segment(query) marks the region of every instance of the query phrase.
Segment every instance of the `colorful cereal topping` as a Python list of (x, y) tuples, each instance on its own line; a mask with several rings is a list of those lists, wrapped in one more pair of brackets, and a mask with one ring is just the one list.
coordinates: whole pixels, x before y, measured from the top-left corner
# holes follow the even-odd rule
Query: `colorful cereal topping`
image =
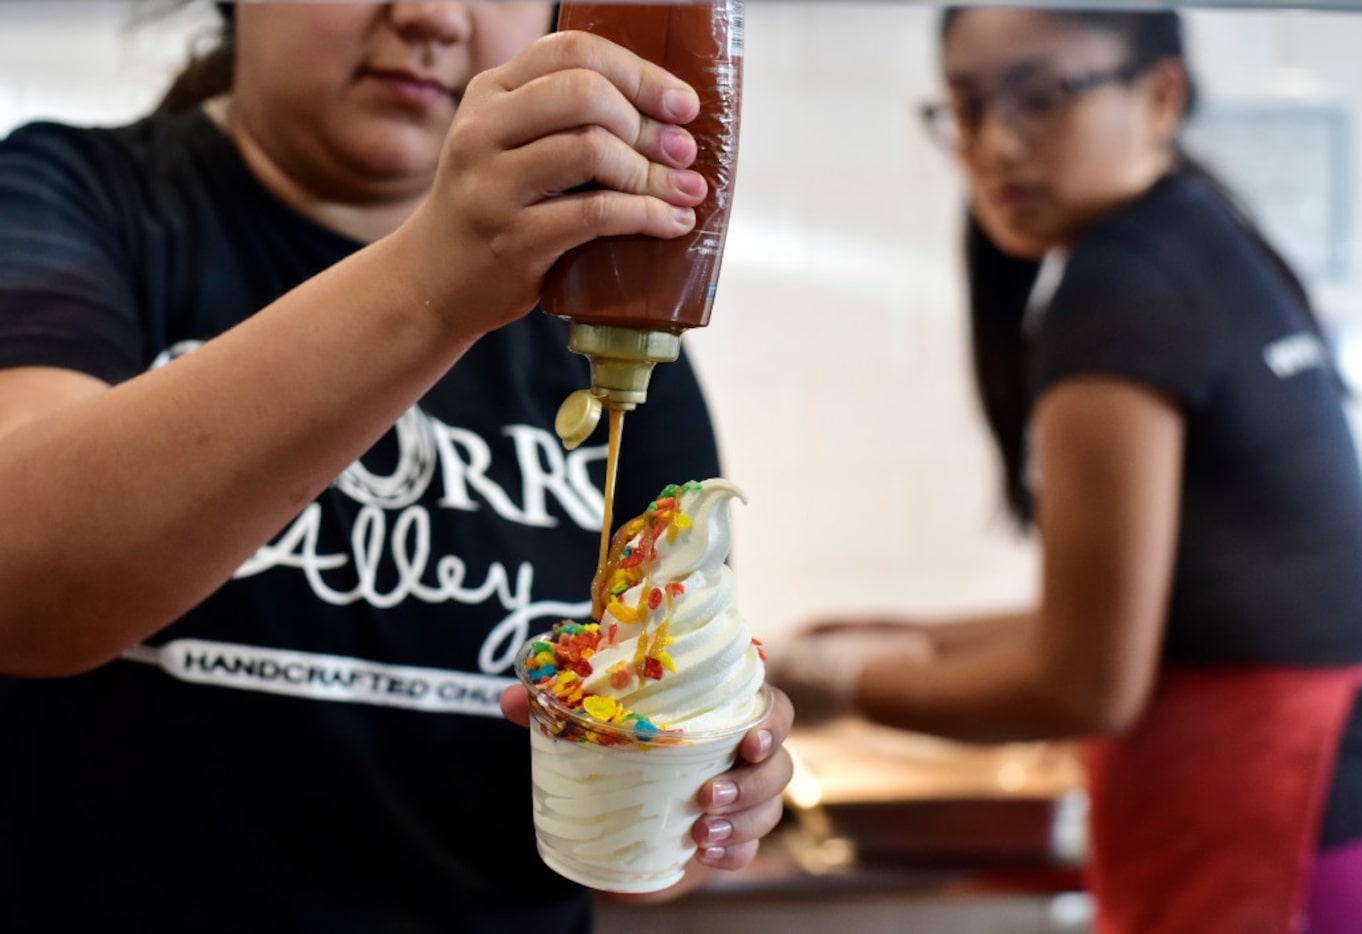
[[(632, 728), (638, 741), (650, 742), (652, 737), (678, 736), (680, 731), (661, 731), (655, 724), (625, 708), (612, 696), (585, 692), (582, 681), (594, 672), (589, 659), (610, 644), (618, 627), (612, 625), (604, 635), (598, 623), (582, 624), (564, 621), (552, 629), (550, 642), (533, 642), (527, 649), (527, 667), (532, 681), (543, 691), (552, 695), (560, 704), (586, 714), (586, 722), (566, 724), (560, 737), (608, 745), (630, 742), (625, 738), (590, 729), (591, 722)], [(635, 681), (627, 663), (618, 662), (607, 670), (613, 688), (626, 691)]]
[(592, 584), (593, 618), (599, 621), (607, 610), (617, 620), (627, 623), (639, 623), (649, 609), (657, 610), (665, 596), (675, 598), (685, 591), (681, 583), (670, 583), (663, 594), (653, 594), (658, 588), (646, 589), (637, 604), (631, 607), (622, 602), (621, 595), (645, 580), (650, 563), (656, 556), (655, 544), (664, 538), (669, 543), (674, 542), (680, 531), (690, 528), (692, 520), (680, 510), (679, 499), (684, 492), (699, 492), (703, 485), (693, 482), (667, 485), (641, 515), (623, 525), (613, 537), (609, 559)]
[[(675, 673), (676, 666), (666, 648), (674, 642), (667, 630), (673, 601), (685, 595), (685, 586), (679, 582), (648, 586), (657, 541), (674, 542), (680, 531), (690, 528), (692, 520), (680, 510), (680, 494), (701, 489), (699, 482), (667, 486), (640, 516), (626, 523), (613, 538), (607, 563), (592, 582), (593, 622), (584, 624), (564, 620), (553, 628), (548, 641), (535, 641), (527, 647), (526, 667), (533, 683), (568, 707), (583, 712), (587, 719), (584, 724), (570, 725), (560, 735), (583, 742), (620, 743), (629, 741), (589, 729), (590, 722), (631, 727), (635, 733), (655, 734), (659, 739), (682, 732), (660, 730), (657, 725), (623, 707), (613, 696), (585, 692), (582, 681), (595, 673), (590, 659), (605, 649), (619, 644), (619, 624), (643, 624), (650, 612), (665, 608), (661, 624), (637, 635), (637, 648), (631, 661), (618, 661), (606, 670), (611, 689), (624, 692), (648, 680), (661, 680), (667, 672)], [(624, 603), (622, 596), (640, 584), (640, 596), (632, 605)]]

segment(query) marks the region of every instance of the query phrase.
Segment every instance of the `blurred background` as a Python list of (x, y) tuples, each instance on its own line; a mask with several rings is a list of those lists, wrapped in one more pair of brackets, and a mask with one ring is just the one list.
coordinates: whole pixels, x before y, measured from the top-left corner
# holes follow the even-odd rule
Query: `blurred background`
[[(1007, 525), (995, 487), (995, 468), (969, 380), (958, 249), (962, 190), (949, 159), (928, 140), (917, 119), (917, 104), (936, 94), (936, 8), (919, 3), (757, 2), (748, 9), (743, 125), (734, 213), (712, 325), (686, 337), (716, 410), (727, 474), (747, 489), (751, 504), (736, 513), (742, 604), (759, 636), (772, 640), (807, 617), (892, 607), (925, 618), (1022, 604), (1035, 589), (1034, 550)], [(1362, 106), (1362, 13), (1189, 10), (1192, 55), (1206, 104), (1191, 142), (1238, 190), (1309, 281), (1347, 361), (1359, 355), (1362, 320), (1362, 188), (1353, 181), (1362, 160), (1351, 133)], [(150, 108), (193, 44), (215, 26), (210, 3), (14, 2), (0, 3), (0, 132), (44, 117), (99, 124), (124, 122)]]
[[(736, 513), (740, 606), (768, 645), (809, 618), (890, 609), (922, 619), (1021, 606), (1036, 592), (1037, 553), (1003, 516), (993, 460), (970, 383), (959, 253), (962, 190), (946, 154), (934, 149), (917, 121), (917, 104), (936, 94), (936, 9), (926, 4), (762, 1), (748, 7), (743, 124), (735, 206), (713, 324), (685, 338), (715, 407), (727, 475), (745, 487), (751, 502)], [(934, 866), (988, 863), (987, 827), (997, 856), (1040, 855), (1041, 869), (1073, 865), (1081, 856), (1082, 785), (1071, 760), (1049, 746), (969, 750), (847, 728), (840, 748), (812, 735), (799, 746), (804, 769), (791, 791), (803, 836), (771, 872), (835, 876), (859, 864), (856, 888), (810, 888), (817, 905), (749, 880), (743, 902), (702, 903), (648, 922), (652, 932), (739, 929), (759, 910), (764, 925), (811, 931), (854, 916), (850, 930), (1084, 931), (1088, 908), (1066, 878), (924, 873), (911, 858), (877, 876), (866, 856), (891, 836), (904, 854)], [(1362, 383), (1362, 149), (1352, 139), (1362, 104), (1362, 12), (1189, 10), (1191, 53), (1205, 104), (1190, 146), (1224, 175), (1307, 279), (1352, 380)], [(207, 3), (0, 3), (0, 133), (40, 117), (98, 124), (123, 123), (150, 108), (193, 44), (215, 27), (215, 13)], [(837, 796), (862, 805), (879, 801), (875, 777), (905, 797), (944, 805), (935, 811), (836, 810)], [(631, 910), (615, 907), (603, 915), (604, 930), (637, 930)], [(1002, 799), (1041, 803), (1030, 811), (990, 811), (980, 803)], [(876, 750), (878, 764), (848, 757), (847, 748)]]

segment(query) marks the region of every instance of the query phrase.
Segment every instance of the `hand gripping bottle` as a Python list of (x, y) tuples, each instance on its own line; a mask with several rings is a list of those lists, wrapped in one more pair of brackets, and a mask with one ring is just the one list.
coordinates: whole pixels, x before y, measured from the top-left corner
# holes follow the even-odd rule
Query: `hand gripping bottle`
[(569, 348), (590, 358), (592, 388), (572, 393), (559, 412), (557, 431), (568, 447), (574, 447), (592, 433), (603, 407), (622, 413), (645, 401), (653, 364), (677, 359), (682, 331), (707, 325), (714, 300), (730, 212), (739, 133), (743, 43), (742, 0), (693, 0), (689, 2), (613, 4), (562, 2), (557, 28), (594, 32), (667, 69), (695, 89), (700, 99), (700, 115), (686, 127), (697, 141), (698, 155), (692, 167), (708, 181), (708, 196), (696, 209), (696, 225), (688, 235), (669, 240), (640, 235), (599, 238), (567, 251), (548, 273), (541, 299), (544, 311), (569, 320)]

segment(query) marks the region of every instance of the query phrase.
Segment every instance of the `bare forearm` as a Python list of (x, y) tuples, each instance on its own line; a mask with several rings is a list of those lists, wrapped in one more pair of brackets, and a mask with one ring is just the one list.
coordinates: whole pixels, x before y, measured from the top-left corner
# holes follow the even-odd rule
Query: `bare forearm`
[(236, 328), (172, 363), (85, 401), (50, 413), (0, 438), (0, 594), (0, 670), (25, 674), (58, 674), (96, 665), (173, 620), (210, 593), (378, 437), (456, 360), (477, 335), (458, 335), (404, 274), (396, 242), (380, 242), (298, 288)]
[(936, 650), (944, 655), (975, 649), (985, 645), (1014, 638), (1022, 629), (1033, 621), (1033, 613), (1012, 613), (978, 617), (934, 623), (927, 630), (930, 634), (932, 643)]
[(1092, 732), (1092, 726), (1064, 682), (1051, 671), (1036, 643), (1034, 622), (1017, 619), (1008, 625), (979, 625), (971, 635), (990, 633), (987, 639), (977, 638), (962, 643), (933, 661), (907, 667), (890, 658), (873, 657), (866, 662), (856, 687), (856, 706), (869, 719), (899, 728), (973, 742), (1006, 742), (1072, 737)]

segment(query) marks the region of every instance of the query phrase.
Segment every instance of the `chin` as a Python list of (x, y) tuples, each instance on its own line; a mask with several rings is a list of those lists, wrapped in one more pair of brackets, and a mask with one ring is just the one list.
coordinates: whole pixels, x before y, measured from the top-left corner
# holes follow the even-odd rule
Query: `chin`
[(399, 131), (375, 144), (357, 147), (354, 151), (353, 166), (364, 175), (383, 182), (396, 183), (409, 180), (413, 186), (429, 187), (434, 177), (440, 154), (440, 147), (425, 140), (416, 143), (402, 139), (403, 134)]
[(405, 154), (396, 154), (389, 156), (374, 154), (365, 160), (365, 167), (368, 173), (377, 179), (394, 182), (409, 180), (415, 185), (429, 187), (433, 180), (437, 164), (437, 158), (428, 155), (412, 156)]
[(1006, 254), (1017, 259), (1038, 260), (1054, 245), (1054, 240), (1037, 231), (1023, 227), (988, 223), (981, 220), (981, 226), (997, 248)]
[(382, 177), (419, 176), (430, 178), (444, 148), (444, 133), (431, 128), (401, 120), (383, 120), (352, 130), (343, 143), (354, 162)]
[(981, 228), (997, 248), (1007, 255), (1020, 259), (1040, 259), (1054, 243), (1054, 238), (1047, 235), (1043, 225), (1036, 223), (1036, 219), (1017, 212), (1000, 211), (976, 204), (974, 214)]

